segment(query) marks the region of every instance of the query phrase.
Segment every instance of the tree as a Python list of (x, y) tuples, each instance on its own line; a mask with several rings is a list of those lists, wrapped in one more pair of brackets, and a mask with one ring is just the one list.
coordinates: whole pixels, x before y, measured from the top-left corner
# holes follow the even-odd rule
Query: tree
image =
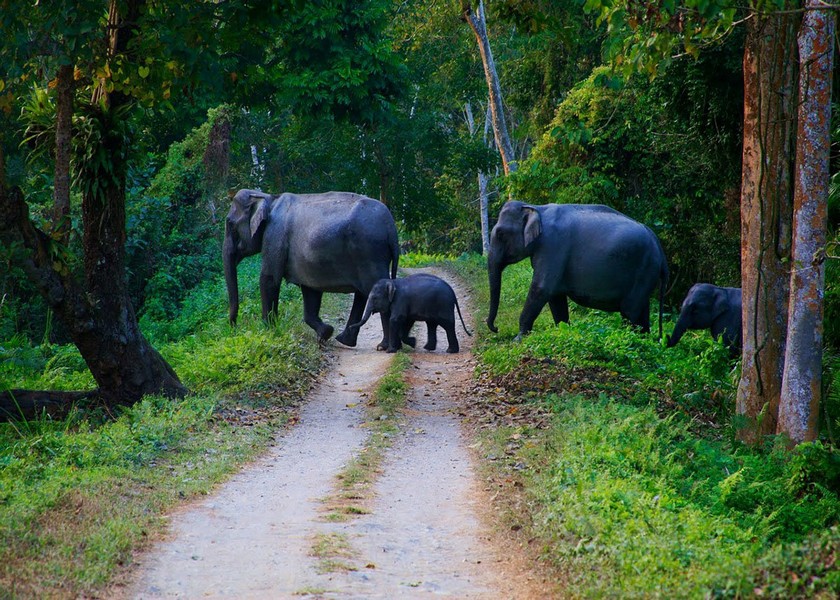
[(796, 443), (817, 438), (821, 382), (823, 334), (823, 297), (825, 285), (825, 257), (830, 141), (831, 105), (835, 23), (835, 13), (822, 10), (823, 4), (815, 0), (808, 0), (798, 37), (799, 59), (799, 107), (793, 208), (794, 212), (789, 308), (784, 365), (777, 432), (786, 434)]
[[(101, 77), (94, 85), (90, 103), (86, 109), (91, 157), (81, 167), (84, 265), (83, 279), (79, 282), (66, 266), (56, 259), (51, 238), (36, 228), (29, 217), (28, 207), (19, 189), (0, 189), (0, 229), (5, 244), (19, 244), (28, 250), (24, 267), (50, 306), (64, 323), (99, 386), (98, 394), (105, 403), (111, 405), (134, 402), (146, 394), (157, 393), (179, 397), (187, 391), (172, 369), (141, 333), (127, 292), (124, 269), (125, 253), (125, 182), (128, 139), (119, 125), (131, 101), (130, 95), (114, 87), (109, 77)], [(122, 4), (111, 0), (107, 8), (107, 20), (103, 47), (95, 50), (104, 74), (121, 61), (136, 63), (136, 40), (141, 33), (137, 26), (143, 2), (136, 0)], [(67, 197), (69, 191), (57, 192), (56, 215), (59, 231), (66, 229)], [(56, 139), (68, 138), (69, 109), (65, 99), (61, 102)], [(62, 155), (56, 162), (58, 187), (67, 186), (66, 150), (62, 148)], [(40, 397), (30, 396), (33, 406), (26, 408), (36, 412), (41, 408)], [(11, 402), (20, 404), (20, 392), (12, 392)], [(67, 74), (67, 65), (61, 65), (59, 73)], [(69, 83), (60, 80), (61, 87), (66, 88)], [(64, 98), (65, 89), (60, 89), (60, 97)]]
[(743, 327), (742, 371), (736, 398), (736, 412), (749, 420), (741, 432), (742, 439), (755, 444), (766, 435), (775, 433), (784, 362), (789, 284), (787, 265), (790, 255), (790, 227), (792, 215), (792, 191), (791, 184), (795, 114), (795, 66), (797, 14), (777, 14), (763, 15), (755, 13), (749, 21), (744, 58), (744, 129), (741, 191)]
[(462, 16), (470, 26), (475, 36), (484, 67), (484, 71), (489, 93), (490, 110), (492, 117), (492, 122), (496, 145), (501, 156), (505, 176), (516, 170), (516, 159), (506, 121), (503, 98), (498, 74), (489, 41), (483, 0), (480, 0), (477, 10), (473, 11), (471, 4), (468, 0), (462, 0), (461, 4)]

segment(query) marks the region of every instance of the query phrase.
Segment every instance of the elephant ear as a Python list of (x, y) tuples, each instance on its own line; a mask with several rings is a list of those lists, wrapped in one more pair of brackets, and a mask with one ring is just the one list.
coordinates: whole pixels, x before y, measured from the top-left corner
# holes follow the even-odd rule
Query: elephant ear
[(260, 226), (269, 218), (271, 203), (271, 197), (253, 194), (249, 197), (253, 202), (250, 207), (250, 230), (252, 238), (256, 236)]
[(712, 315), (713, 321), (718, 319), (728, 311), (730, 307), (726, 293), (722, 290), (716, 288), (715, 293), (714, 302), (712, 308)]
[(386, 288), (388, 297), (389, 304), (393, 302), (393, 300), (396, 290), (396, 284), (392, 280), (388, 280), (386, 284)]
[(532, 243), (541, 233), (541, 218), (539, 212), (534, 207), (528, 206), (524, 207), (525, 216), (525, 220), (523, 229), (524, 233), (524, 243), (526, 247)]

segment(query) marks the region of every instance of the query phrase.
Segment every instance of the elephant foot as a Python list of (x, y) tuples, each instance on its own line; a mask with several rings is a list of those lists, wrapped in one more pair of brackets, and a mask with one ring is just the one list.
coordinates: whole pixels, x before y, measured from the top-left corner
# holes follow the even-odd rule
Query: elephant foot
[(379, 351), (385, 351), (388, 347), (386, 343), (382, 342), (381, 342), (376, 346), (376, 350)]
[(424, 349), (431, 352), (435, 350), (436, 348), (436, 344), (428, 343), (424, 346)]
[(458, 353), (459, 351), (459, 347), (455, 347), (449, 346), (451, 347), (448, 347), (446, 352), (451, 354)]
[(399, 349), (400, 348), (392, 347), (388, 347), (386, 351), (388, 353), (396, 353)]
[(355, 347), (357, 344), (357, 335), (352, 335), (347, 328), (345, 331), (344, 331), (335, 338), (340, 343), (349, 347)]
[(414, 337), (408, 337), (401, 340), (408, 345), (413, 348), (416, 347), (416, 338)]
[(333, 327), (329, 325), (325, 325), (318, 331), (319, 337), (319, 342), (324, 343), (331, 337), (334, 331)]

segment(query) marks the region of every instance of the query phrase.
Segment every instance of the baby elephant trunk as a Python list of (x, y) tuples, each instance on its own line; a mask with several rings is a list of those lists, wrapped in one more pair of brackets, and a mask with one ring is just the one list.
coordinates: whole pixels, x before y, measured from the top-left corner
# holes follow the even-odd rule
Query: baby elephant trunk
[(374, 311), (370, 296), (369, 295), (365, 308), (364, 312), (360, 321), (349, 326), (355, 329), (358, 329), (365, 325), (374, 312)]
[(685, 321), (684, 317), (681, 316), (678, 321), (672, 334), (673, 335), (667, 336), (667, 347), (671, 348), (677, 345), (683, 335), (688, 328)]

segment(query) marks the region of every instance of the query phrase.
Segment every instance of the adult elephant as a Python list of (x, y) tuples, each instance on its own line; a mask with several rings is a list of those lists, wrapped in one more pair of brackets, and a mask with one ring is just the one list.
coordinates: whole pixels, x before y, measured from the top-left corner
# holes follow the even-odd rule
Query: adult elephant
[(672, 347), (677, 344), (686, 330), (697, 330), (708, 329), (715, 340), (722, 338), (724, 344), (729, 350), (730, 356), (734, 358), (740, 354), (742, 346), (742, 288), (721, 287), (706, 283), (696, 283), (688, 292), (682, 304), (680, 314), (672, 335), (667, 337), (667, 347)]
[(491, 233), (488, 267), (490, 290), (490, 305), (487, 324), (491, 331), (496, 332), (495, 319), (498, 311), (503, 269), (530, 256), (533, 269), (533, 278), (519, 321), (519, 337), (528, 333), (547, 302), (556, 323), (569, 321), (568, 298), (583, 306), (613, 312), (617, 311), (646, 333), (650, 331), (649, 297), (659, 284), (659, 329), (662, 336), (662, 301), (668, 278), (667, 262), (659, 240), (648, 227), (607, 206), (572, 204), (534, 206), (511, 200), (505, 204)]
[[(360, 319), (370, 290), (379, 279), (396, 277), (399, 251), (395, 222), (388, 208), (379, 201), (353, 193), (333, 192), (318, 194), (284, 194), (277, 196), (243, 188), (235, 194), (226, 222), (223, 255), (224, 270), (229, 299), (229, 317), (232, 324), (236, 323), (239, 305), (237, 267), (243, 258), (262, 252), (260, 287), (263, 320), (276, 313), (282, 280), (298, 285), (302, 291), (305, 321), (318, 335), (321, 342), (331, 338), (333, 327), (324, 323), (319, 315), (323, 292), (353, 293), (355, 298), (346, 324), (355, 323)], [(347, 327), (335, 339), (347, 346), (356, 346), (358, 330)], [(382, 318), (384, 336), (380, 346), (386, 348), (388, 341), (388, 323)]]

